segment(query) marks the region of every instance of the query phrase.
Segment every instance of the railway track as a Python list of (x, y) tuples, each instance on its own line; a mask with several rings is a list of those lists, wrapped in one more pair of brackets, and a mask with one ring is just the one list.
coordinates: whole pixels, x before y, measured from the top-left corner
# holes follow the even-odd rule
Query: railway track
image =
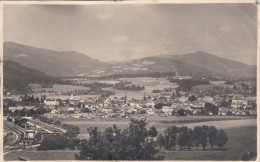
[(24, 129), (10, 122), (6, 121), (4, 121), (4, 128), (13, 132), (17, 135), (17, 138), (9, 144), (11, 145), (9, 146), (14, 146), (21, 142), (22, 138), (23, 140), (24, 138), (26, 135), (26, 134), (25, 130), (22, 130)]

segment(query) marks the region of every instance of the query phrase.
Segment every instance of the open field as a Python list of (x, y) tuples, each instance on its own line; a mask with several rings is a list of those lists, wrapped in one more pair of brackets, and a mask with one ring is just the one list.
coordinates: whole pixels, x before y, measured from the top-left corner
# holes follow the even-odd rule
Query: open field
[(120, 80), (130, 82), (133, 84), (139, 85), (140, 86), (144, 86), (146, 87), (146, 91), (148, 92), (152, 92), (153, 89), (158, 89), (163, 90), (165, 88), (176, 88), (179, 86), (175, 83), (171, 83), (165, 78), (160, 78), (144, 77), (138, 77), (136, 78), (120, 78)]
[(230, 120), (237, 120), (252, 119), (256, 119), (256, 117), (252, 116), (219, 116), (221, 115), (215, 116), (168, 116), (154, 115), (152, 116), (147, 116), (146, 118), (148, 122), (154, 122), (171, 123), (189, 123), (200, 122), (213, 121)]
[[(208, 118), (201, 116), (193, 116), (191, 117), (185, 117), (187, 118), (180, 117), (180, 119), (176, 118), (174, 118), (170, 121), (174, 121), (169, 123), (155, 122), (156, 121), (149, 122), (149, 118), (148, 121), (148, 128), (154, 125), (159, 133), (163, 133), (164, 130), (168, 127), (174, 124), (180, 126), (184, 125), (189, 127), (192, 128), (195, 126), (208, 125), (216, 126), (216, 128), (221, 129), (227, 129), (236, 127), (249, 126), (256, 126), (256, 119), (251, 118), (237, 117), (232, 118), (225, 117), (227, 118), (221, 117), (222, 118), (212, 117), (208, 117)], [(79, 138), (88, 138), (88, 133), (87, 129), (91, 127), (97, 127), (101, 130), (103, 130), (106, 128), (110, 127), (114, 124), (115, 124), (121, 129), (123, 129), (127, 127), (129, 122), (129, 119), (97, 119), (93, 120), (81, 119), (75, 119), (69, 120), (71, 119), (66, 119), (61, 122), (77, 126), (80, 128), (80, 133)], [(206, 120), (210, 119), (213, 121), (208, 121)], [(184, 123), (183, 120), (187, 120)]]
[(143, 77), (138, 77), (136, 78), (120, 78), (121, 81), (126, 81), (139, 86), (144, 86), (145, 88), (145, 90), (140, 91), (136, 91), (118, 90), (111, 88), (113, 87), (104, 88), (102, 89), (107, 90), (114, 91), (115, 93), (116, 94), (112, 96), (120, 97), (124, 97), (126, 94), (128, 98), (142, 99), (145, 92), (145, 95), (155, 95), (155, 94), (151, 92), (155, 89), (157, 89), (162, 90), (166, 88), (176, 88), (179, 86), (175, 83), (171, 83), (165, 78), (161, 78)]
[(40, 84), (30, 84), (30, 86), (34, 92), (39, 92), (45, 90), (46, 92), (51, 91), (53, 91), (57, 93), (68, 92), (76, 90), (87, 90), (90, 88), (81, 86), (68, 85), (64, 85), (54, 84), (52, 88), (42, 88)]
[[(196, 126), (208, 125), (209, 126), (214, 126), (218, 129), (228, 129), (240, 127), (252, 126), (256, 126), (256, 119), (247, 119), (243, 120), (236, 120), (218, 121), (211, 121), (205, 122), (187, 123), (176, 124), (174, 125), (181, 126), (186, 126), (190, 128), (192, 128)], [(157, 129), (158, 132), (162, 133), (165, 129), (174, 124), (169, 124), (154, 122), (153, 122), (148, 125), (149, 126), (150, 126), (154, 125)]]
[[(228, 128), (224, 129), (227, 134), (229, 138), (224, 150), (220, 151), (213, 151), (209, 150), (209, 146), (206, 147), (207, 151), (201, 151), (201, 147), (197, 152), (194, 147), (193, 149), (195, 151), (170, 151), (162, 150), (157, 154), (160, 155), (165, 156), (165, 160), (240, 160), (244, 153), (250, 151), (256, 151), (256, 126), (246, 126), (240, 127), (238, 124), (235, 128), (232, 124), (231, 127), (233, 128)], [(18, 160), (19, 156), (27, 158), (30, 160), (74, 160), (74, 155), (78, 151), (57, 151), (14, 151), (9, 153), (5, 155), (5, 160)]]

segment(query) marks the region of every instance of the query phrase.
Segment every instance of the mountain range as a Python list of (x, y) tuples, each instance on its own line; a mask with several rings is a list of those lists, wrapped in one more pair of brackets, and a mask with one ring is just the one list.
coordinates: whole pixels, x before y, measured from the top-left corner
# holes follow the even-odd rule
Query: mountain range
[(227, 59), (201, 51), (180, 55), (172, 55), (151, 57), (147, 57), (135, 60), (130, 60), (126, 62), (118, 62), (108, 63), (97, 60), (83, 54), (73, 51), (57, 51), (33, 47), (11, 42), (4, 42), (4, 60), (10, 60), (15, 61), (26, 67), (40, 70), (47, 75), (57, 77), (75, 76), (79, 75), (94, 76), (100, 76), (116, 74), (135, 74), (157, 72), (176, 72), (180, 75), (190, 75), (198, 73), (208, 75), (215, 75), (233, 77), (243, 77), (256, 76), (256, 66), (243, 64), (243, 63)]

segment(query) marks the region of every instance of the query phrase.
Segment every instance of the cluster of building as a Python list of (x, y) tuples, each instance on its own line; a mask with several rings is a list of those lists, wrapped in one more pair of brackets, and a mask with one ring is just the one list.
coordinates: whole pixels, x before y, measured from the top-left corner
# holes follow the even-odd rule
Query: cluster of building
[[(165, 91), (160, 91), (160, 93), (154, 93), (151, 95), (144, 95), (142, 99), (127, 98), (127, 96), (121, 97), (109, 96), (111, 97), (99, 97), (101, 96), (80, 98), (75, 99), (72, 95), (70, 98), (62, 99), (52, 99), (44, 98), (44, 100), (41, 104), (52, 111), (44, 115), (55, 117), (68, 118), (66, 117), (77, 118), (94, 118), (98, 117), (107, 118), (111, 117), (118, 118), (127, 118), (134, 115), (143, 116), (159, 115), (163, 116), (176, 115), (256, 115), (256, 96), (252, 95), (246, 95), (252, 91), (251, 85), (245, 90), (245, 85), (238, 83), (231, 85), (225, 83), (225, 81), (210, 81), (210, 84), (195, 87), (189, 92), (180, 91), (176, 92), (176, 90), (172, 89)], [(25, 110), (36, 109), (36, 107), (34, 106), (10, 106), (9, 110), (13, 111), (27, 109)], [(213, 111), (207, 108), (207, 103), (213, 105), (216, 110)], [(191, 79), (189, 78), (180, 78), (183, 79)], [(22, 99), (18, 98), (18, 102)], [(224, 101), (227, 104), (223, 104)]]
[[(166, 116), (173, 115), (177, 115), (180, 110), (184, 111), (183, 115), (216, 115), (213, 111), (209, 111), (205, 114), (205, 106), (207, 102), (217, 107), (218, 111), (218, 115), (256, 115), (256, 97), (239, 97), (233, 98), (228, 101), (224, 99), (219, 96), (206, 96), (196, 99), (196, 101), (191, 101), (188, 96), (177, 97), (173, 99), (169, 94), (169, 96), (163, 95), (165, 96), (159, 98), (151, 96), (147, 97), (141, 100), (130, 99), (113, 97), (108, 97), (102, 100), (99, 98), (94, 98), (90, 97), (85, 99), (79, 100), (69, 100), (63, 101), (51, 100), (47, 100), (43, 103), (52, 110), (46, 115), (55, 117), (68, 118), (66, 117), (77, 118), (94, 118), (98, 117), (107, 118), (111, 117), (118, 118), (127, 118), (131, 116), (140, 115), (144, 116), (159, 115)], [(222, 101), (231, 102), (229, 106), (223, 107), (221, 104)], [(157, 106), (160, 102), (162, 107)]]

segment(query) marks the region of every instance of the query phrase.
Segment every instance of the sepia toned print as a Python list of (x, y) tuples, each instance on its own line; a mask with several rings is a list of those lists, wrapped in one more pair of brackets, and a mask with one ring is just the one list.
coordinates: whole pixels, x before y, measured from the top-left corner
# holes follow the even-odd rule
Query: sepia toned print
[(164, 160), (240, 161), (247, 160), (255, 161), (257, 157), (257, 103), (256, 99), (257, 35), (257, 4), (226, 4), (222, 3), (204, 4), (101, 4), (96, 5), (86, 4), (5, 4), (3, 6), (3, 81), (3, 132), (3, 152), (5, 161), (22, 160), (36, 161), (36, 160)]

